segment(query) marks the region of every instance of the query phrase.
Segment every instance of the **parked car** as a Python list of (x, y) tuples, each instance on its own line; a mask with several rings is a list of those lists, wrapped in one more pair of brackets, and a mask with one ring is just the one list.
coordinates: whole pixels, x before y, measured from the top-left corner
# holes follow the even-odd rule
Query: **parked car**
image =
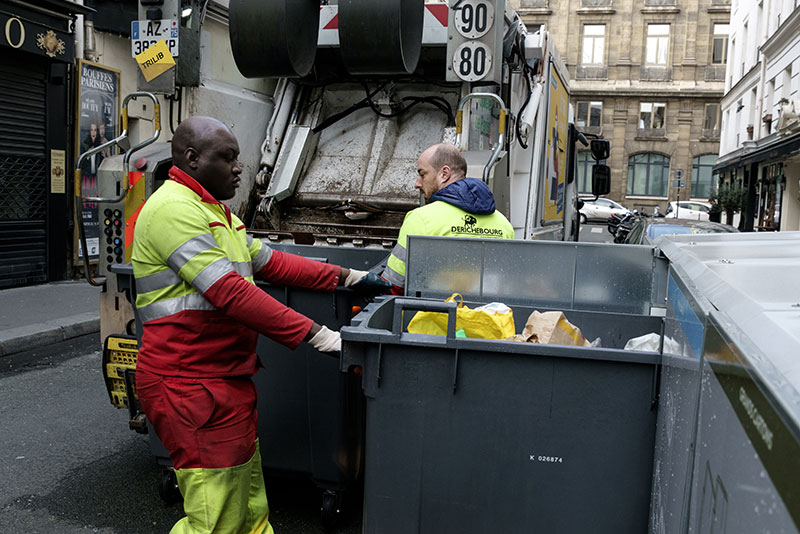
[(710, 204), (704, 202), (692, 201), (674, 201), (669, 203), (665, 215), (666, 218), (672, 218), (689, 219), (707, 221), (709, 220), (709, 212), (711, 208)]
[(646, 218), (640, 218), (634, 224), (623, 242), (627, 244), (651, 244), (661, 235), (697, 234), (712, 233), (733, 233), (739, 231), (734, 227), (726, 224), (688, 219)]
[(588, 198), (581, 198), (584, 204), (580, 211), (580, 215), (581, 223), (585, 223), (588, 221), (601, 221), (605, 222), (612, 214), (617, 215), (621, 217), (631, 212), (626, 208), (614, 201), (606, 198), (596, 198), (590, 197)]

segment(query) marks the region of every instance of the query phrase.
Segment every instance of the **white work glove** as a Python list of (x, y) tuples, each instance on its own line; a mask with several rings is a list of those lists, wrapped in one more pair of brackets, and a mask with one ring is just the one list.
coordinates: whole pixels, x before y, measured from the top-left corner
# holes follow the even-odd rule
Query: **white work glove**
[(368, 295), (373, 295), (386, 294), (390, 293), (392, 288), (391, 284), (376, 274), (365, 271), (350, 269), (349, 274), (344, 282), (344, 286), (360, 293)]
[(350, 287), (352, 286), (366, 276), (369, 273), (366, 271), (362, 271), (354, 269), (350, 269), (349, 275), (347, 277), (344, 282), (344, 287)]
[(339, 331), (332, 331), (325, 326), (321, 326), (320, 330), (307, 342), (321, 352), (332, 352), (341, 350), (341, 339)]

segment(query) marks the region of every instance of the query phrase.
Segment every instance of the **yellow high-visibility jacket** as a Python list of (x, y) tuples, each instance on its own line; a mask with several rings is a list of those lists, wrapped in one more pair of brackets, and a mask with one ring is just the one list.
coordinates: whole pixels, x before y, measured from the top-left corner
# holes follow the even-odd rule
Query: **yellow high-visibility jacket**
[[(449, 185), (433, 195), (429, 204), (413, 210), (407, 214), (401, 227), (397, 242), (387, 262), (387, 267), (381, 276), (399, 289), (405, 286), (407, 237), (413, 235), (480, 237), (513, 239), (515, 235), (512, 226), (502, 213), (496, 210), (493, 197), (488, 187), (481, 180), (466, 178)], [(402, 293), (396, 289), (395, 293)]]

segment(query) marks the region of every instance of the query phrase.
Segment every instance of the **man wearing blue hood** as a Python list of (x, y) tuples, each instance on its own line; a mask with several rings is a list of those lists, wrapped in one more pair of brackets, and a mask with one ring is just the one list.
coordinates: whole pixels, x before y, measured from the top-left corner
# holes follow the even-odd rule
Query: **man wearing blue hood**
[(411, 211), (407, 214), (401, 227), (396, 245), (392, 251), (382, 276), (393, 285), (393, 294), (402, 295), (405, 287), (407, 235), (427, 235), (498, 238), (514, 239), (515, 235), (512, 226), (502, 213), (496, 210), (494, 198), (488, 186), (481, 180), (466, 177), (467, 165), (463, 156), (455, 146), (447, 143), (440, 143), (427, 148), (420, 156), (417, 162), (417, 178), (413, 187), (422, 191), (428, 203)]

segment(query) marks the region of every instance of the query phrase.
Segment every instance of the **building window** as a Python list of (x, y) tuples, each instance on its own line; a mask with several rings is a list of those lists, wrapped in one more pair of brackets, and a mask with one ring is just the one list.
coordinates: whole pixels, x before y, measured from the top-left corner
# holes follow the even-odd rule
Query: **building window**
[(716, 158), (715, 154), (709, 154), (693, 158), (691, 185), (691, 198), (708, 199), (712, 193), (713, 176), (712, 172)]
[(746, 70), (746, 60), (749, 53), (747, 44), (748, 32), (748, 24), (744, 23), (743, 29), (740, 40), (741, 54), (740, 52), (741, 60), (741, 77), (744, 77)]
[(626, 194), (630, 196), (649, 196), (666, 197), (668, 190), (668, 182), (670, 158), (660, 154), (650, 153), (641, 153), (629, 157), (628, 164), (628, 177)]
[(764, 100), (765, 100), (764, 113), (762, 118), (762, 122), (764, 129), (764, 135), (768, 135), (772, 132), (773, 116), (773, 106), (776, 102), (775, 95), (775, 78), (769, 80), (766, 86)]
[(713, 30), (712, 59), (712, 64), (722, 65), (727, 63), (727, 47), (729, 31), (729, 24), (713, 23)]
[(591, 151), (579, 151), (577, 155), (577, 169), (578, 191), (580, 193), (591, 193), (592, 189), (592, 167), (595, 162), (591, 155)]
[(666, 103), (648, 103), (642, 102), (640, 105), (640, 113), (639, 128), (642, 129), (665, 128), (665, 117)]
[(581, 65), (586, 66), (600, 66), (604, 65), (605, 33), (605, 25), (587, 25), (583, 25), (583, 44)]
[(582, 128), (587, 127), (600, 127), (602, 124), (602, 102), (598, 101), (594, 102), (577, 102), (577, 126)]
[(706, 104), (705, 107), (704, 124), (703, 128), (714, 135), (718, 135), (720, 128), (720, 104)]
[(784, 98), (788, 101), (791, 96), (791, 89), (792, 69), (792, 65), (791, 63), (784, 69), (783, 73), (782, 88), (781, 92), (782, 98)]
[(666, 66), (668, 57), (669, 37), (670, 26), (667, 24), (648, 24), (647, 30), (646, 53), (646, 66)]

